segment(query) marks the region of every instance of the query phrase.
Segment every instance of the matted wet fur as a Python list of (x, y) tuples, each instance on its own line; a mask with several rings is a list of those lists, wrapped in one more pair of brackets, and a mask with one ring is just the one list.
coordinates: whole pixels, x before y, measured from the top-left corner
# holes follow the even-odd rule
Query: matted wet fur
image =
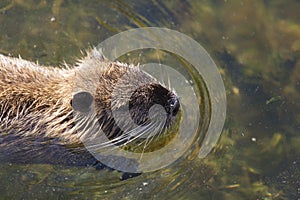
[[(57, 68), (43, 66), (18, 58), (14, 58), (0, 55), (0, 162), (45, 163), (71, 165), (93, 165), (99, 162), (85, 149), (81, 138), (90, 137), (88, 128), (78, 128), (78, 124), (74, 118), (74, 112), (85, 113), (93, 107), (95, 111), (95, 118), (100, 125), (101, 129), (114, 144), (122, 144), (131, 139), (128, 135), (124, 136), (124, 130), (117, 125), (113, 115), (114, 110), (121, 110), (124, 105), (129, 105), (131, 119), (138, 125), (152, 128), (156, 126), (167, 127), (174, 121), (179, 109), (179, 102), (175, 94), (169, 90), (148, 74), (143, 72), (139, 67), (111, 61), (105, 59), (100, 51), (93, 49), (73, 67)], [(158, 103), (166, 110), (167, 118), (165, 124), (151, 124), (148, 116), (150, 107)], [(142, 85), (133, 91), (130, 91), (130, 85)], [(78, 80), (82, 80), (83, 84), (81, 89)], [(122, 128), (127, 125), (125, 117)], [(130, 102), (124, 101), (126, 94)], [(87, 90), (90, 86), (95, 89)]]

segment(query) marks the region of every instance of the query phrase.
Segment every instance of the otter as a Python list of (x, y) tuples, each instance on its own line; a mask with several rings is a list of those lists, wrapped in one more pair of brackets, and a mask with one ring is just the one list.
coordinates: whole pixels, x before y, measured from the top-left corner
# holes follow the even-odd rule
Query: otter
[[(87, 138), (93, 137), (94, 134), (105, 134), (111, 144), (120, 146), (138, 138), (143, 133), (129, 134), (133, 124), (140, 127), (140, 133), (146, 130), (153, 131), (158, 126), (165, 129), (171, 126), (177, 116), (180, 109), (179, 100), (175, 93), (170, 90), (150, 75), (134, 65), (130, 65), (115, 61), (110, 61), (104, 57), (101, 51), (94, 48), (88, 51), (86, 56), (78, 61), (75, 65), (56, 68), (44, 66), (18, 58), (9, 57), (0, 54), (0, 162), (39, 163), (85, 166), (93, 165), (100, 169), (104, 166), (85, 148), (82, 141)], [(153, 123), (153, 116), (150, 117), (151, 108), (156, 104), (164, 108), (166, 115), (163, 124), (160, 119)], [(87, 123), (81, 119), (88, 115), (94, 119)], [(98, 128), (94, 128), (94, 123), (98, 123)], [(125, 116), (126, 109), (130, 111)], [(154, 117), (158, 116), (155, 111)]]

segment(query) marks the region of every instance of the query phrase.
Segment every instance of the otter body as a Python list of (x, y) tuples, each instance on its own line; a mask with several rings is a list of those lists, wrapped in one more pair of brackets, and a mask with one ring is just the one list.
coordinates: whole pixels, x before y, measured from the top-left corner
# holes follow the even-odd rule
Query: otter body
[[(141, 70), (136, 66), (110, 61), (104, 58), (101, 52), (94, 49), (74, 67), (67, 67), (63, 69), (42, 66), (19, 58), (13, 58), (0, 55), (0, 161), (31, 163), (46, 163), (76, 165), (92, 165), (97, 163), (96, 159), (87, 151), (82, 142), (83, 139), (91, 137), (95, 132), (91, 131), (91, 122), (88, 127), (77, 121), (75, 116), (83, 115), (93, 109), (93, 120), (99, 124), (99, 134), (104, 132), (109, 139), (124, 138), (124, 126), (126, 127), (128, 118), (124, 118), (122, 128), (116, 121), (114, 112), (129, 107), (131, 119), (139, 126), (144, 126), (151, 123), (148, 116), (150, 107), (159, 103), (166, 111), (167, 117), (163, 127), (168, 127), (176, 116), (179, 109), (179, 102), (175, 94), (160, 84), (152, 77)], [(126, 137), (118, 143), (123, 143), (130, 138)]]

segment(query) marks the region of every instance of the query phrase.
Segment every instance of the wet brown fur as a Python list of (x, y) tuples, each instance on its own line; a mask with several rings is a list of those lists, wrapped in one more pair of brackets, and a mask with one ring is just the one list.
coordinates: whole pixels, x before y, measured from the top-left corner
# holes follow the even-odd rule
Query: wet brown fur
[[(59, 138), (63, 141), (69, 144), (76, 143), (80, 143), (79, 138), (73, 125), (72, 107), (70, 103), (74, 92), (74, 82), (75, 76), (80, 77), (83, 79), (96, 76), (99, 82), (93, 84), (97, 87), (95, 96), (97, 97), (96, 102), (100, 102), (105, 106), (109, 106), (110, 102), (110, 95), (114, 85), (117, 81), (119, 77), (130, 71), (134, 72), (139, 70), (134, 66), (130, 66), (116, 62), (111, 62), (105, 59), (98, 50), (94, 50), (88, 53), (88, 56), (78, 62), (77, 66), (65, 69), (41, 66), (31, 62), (18, 58), (13, 58), (0, 55), (0, 132), (11, 133), (23, 136), (43, 136), (53, 138)], [(87, 70), (80, 70), (86, 65), (90, 65), (95, 66)], [(138, 80), (136, 76), (131, 78)], [(130, 73), (131, 76), (135, 73)], [(119, 102), (114, 103), (119, 105)]]

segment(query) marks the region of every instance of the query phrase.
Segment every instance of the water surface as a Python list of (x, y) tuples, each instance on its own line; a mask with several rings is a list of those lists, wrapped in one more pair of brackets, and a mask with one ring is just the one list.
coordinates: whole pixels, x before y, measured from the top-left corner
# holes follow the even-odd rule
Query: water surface
[[(119, 181), (120, 173), (115, 171), (97, 170), (89, 168), (43, 165), (26, 165), (3, 163), (0, 168), (0, 191), (2, 199), (118, 199), (140, 199), (144, 198), (155, 199), (300, 199), (300, 193), (300, 130), (300, 59), (299, 55), (300, 49), (300, 2), (295, 0), (253, 1), (249, 0), (239, 1), (222, 0), (206, 1), (162, 1), (158, 0), (146, 1), (85, 1), (57, 0), (53, 1), (37, 0), (15, 0), (11, 1), (1, 0), (0, 5), (0, 52), (7, 55), (19, 56), (46, 65), (58, 65), (65, 61), (71, 64), (82, 55), (80, 51), (96, 45), (108, 37), (131, 28), (150, 26), (167, 27), (188, 35), (204, 46), (218, 66), (226, 87), (227, 99), (227, 112), (226, 123), (220, 139), (212, 152), (203, 160), (194, 155), (180, 160), (167, 168), (124, 181)], [(139, 62), (139, 52), (129, 57), (129, 62)], [(154, 55), (153, 60), (159, 59)]]

